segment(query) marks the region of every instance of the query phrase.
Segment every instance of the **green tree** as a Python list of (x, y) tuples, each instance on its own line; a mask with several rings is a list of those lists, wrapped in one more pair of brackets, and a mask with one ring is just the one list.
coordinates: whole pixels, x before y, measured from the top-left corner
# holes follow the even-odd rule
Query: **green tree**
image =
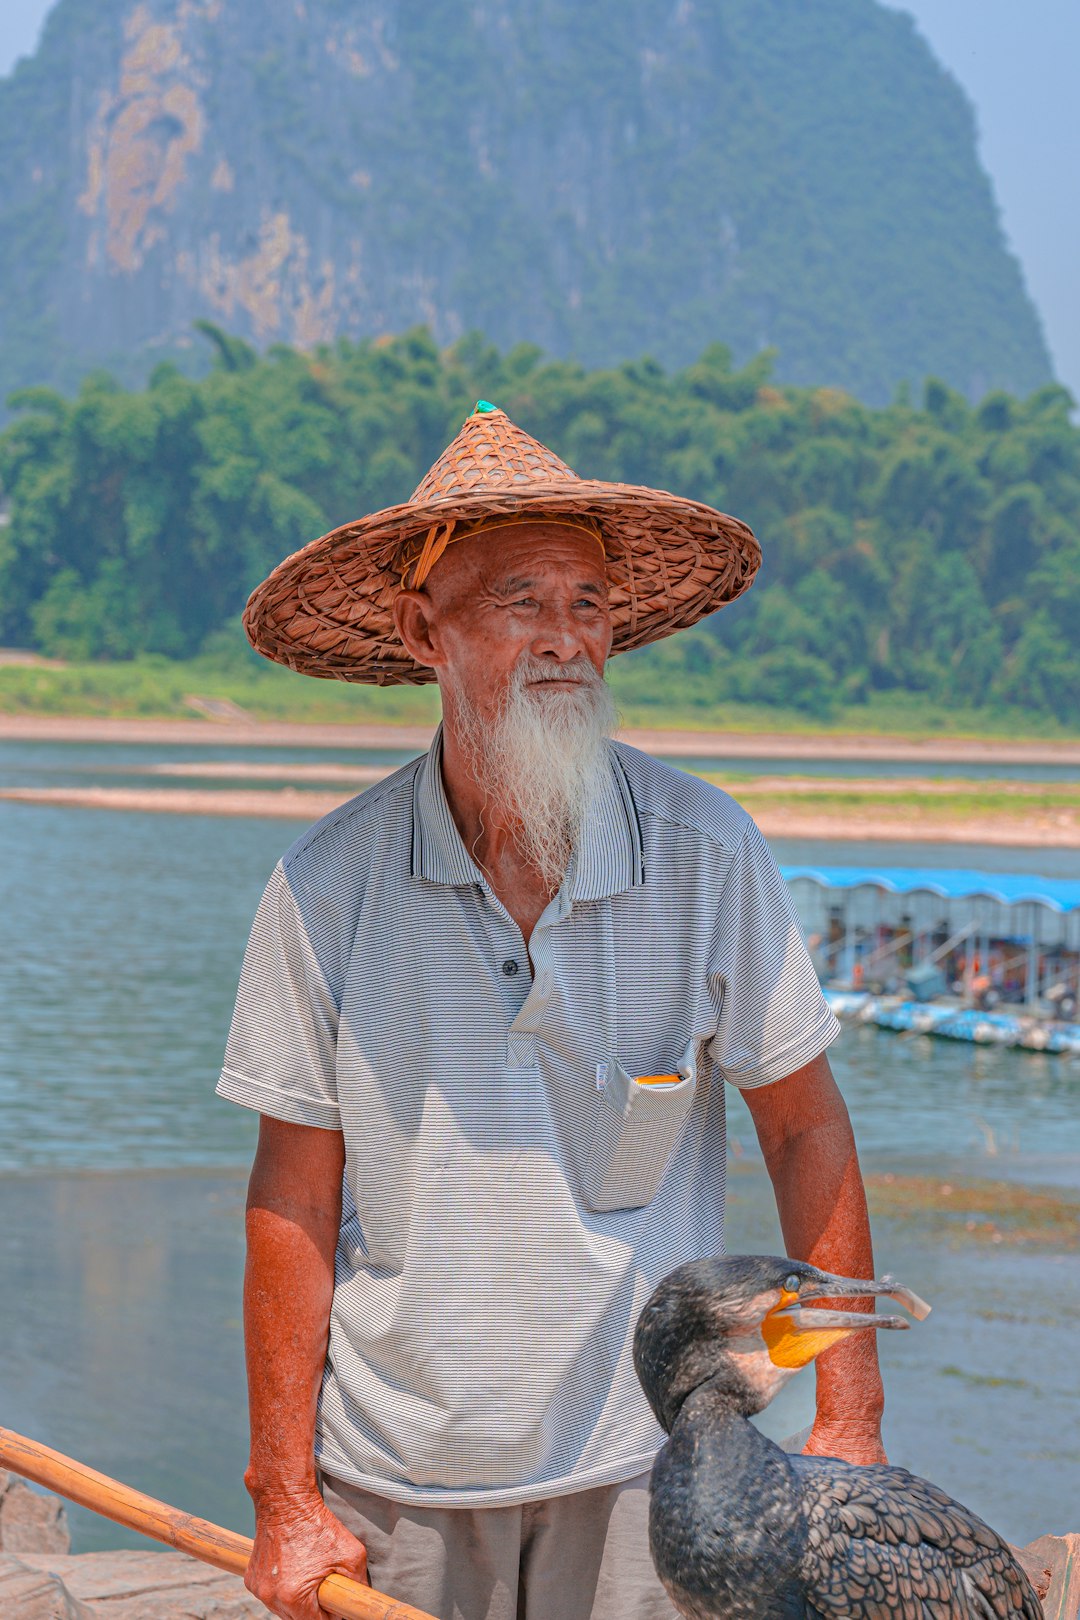
[(87, 379), (73, 400), (47, 388), (23, 391), (0, 449), (0, 638), (66, 657), (122, 658), (146, 651), (184, 657), (205, 646), (224, 657), (248, 592), (284, 557), (324, 531), (406, 498), (480, 396), (493, 399), (585, 476), (669, 488), (735, 513), (753, 526), (765, 550), (760, 578), (749, 595), (690, 630), (620, 660), (617, 682), (626, 702), (716, 705), (727, 696), (821, 713), (885, 690), (923, 692), (942, 702), (1025, 704), (1035, 713), (1074, 715), (1080, 666), (1080, 435), (1063, 390), (1047, 388), (1022, 401), (997, 392), (975, 408), (932, 381), (918, 410), (904, 397), (874, 410), (835, 390), (777, 385), (765, 356), (738, 370), (718, 345), (685, 370), (668, 374), (650, 360), (590, 372), (522, 345), (503, 354), (474, 332), (443, 352), (421, 328), (388, 339), (330, 344), (306, 355), (279, 345), (263, 356), (216, 327), (203, 328), (216, 362), (198, 383), (163, 364), (143, 390), (125, 390), (103, 373)]

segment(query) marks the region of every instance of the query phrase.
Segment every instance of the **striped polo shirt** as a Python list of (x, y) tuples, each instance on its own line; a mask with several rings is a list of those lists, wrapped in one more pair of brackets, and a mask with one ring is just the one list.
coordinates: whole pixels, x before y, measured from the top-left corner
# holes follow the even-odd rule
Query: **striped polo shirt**
[(537, 923), (529, 945), (464, 847), (444, 795), (439, 734), (428, 753), (325, 817), (296, 842), (273, 873), (252, 927), (220, 1087), (221, 1096), (279, 1119), (344, 1132), (346, 1168), (327, 1361), (319, 1403), (316, 1454), (325, 1473), (402, 1502), (498, 1506), (594, 1487), (644, 1472), (663, 1440), (634, 1375), (630, 1345), (637, 1316), (657, 1282), (681, 1261), (722, 1251), (725, 1174), (724, 1080), (746, 1089), (779, 1080), (819, 1054), (837, 1033), (772, 856), (751, 818), (724, 792), (621, 744), (610, 744), (610, 770), (562, 886)]

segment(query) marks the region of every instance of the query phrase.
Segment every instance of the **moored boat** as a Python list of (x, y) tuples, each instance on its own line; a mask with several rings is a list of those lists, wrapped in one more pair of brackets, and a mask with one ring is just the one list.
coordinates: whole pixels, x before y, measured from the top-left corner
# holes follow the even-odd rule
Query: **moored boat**
[(1080, 1054), (1080, 881), (951, 869), (799, 867), (783, 869), (822, 983), (837, 1016), (904, 1033), (1060, 1054)]
[(1014, 1047), (1040, 1052), (1080, 1055), (1080, 1025), (1008, 1013), (988, 1012), (951, 1001), (926, 1002), (833, 989), (825, 984), (822, 991), (840, 1021), (870, 1023), (881, 1029), (907, 1034), (922, 1034), (978, 1044)]

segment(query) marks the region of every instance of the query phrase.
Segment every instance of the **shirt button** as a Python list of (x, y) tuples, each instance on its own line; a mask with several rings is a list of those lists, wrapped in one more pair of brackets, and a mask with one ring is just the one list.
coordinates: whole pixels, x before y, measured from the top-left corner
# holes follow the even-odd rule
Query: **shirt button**
[(506, 959), (502, 964), (502, 970), (506, 976), (516, 976), (519, 971), (519, 965), (517, 961), (513, 959)]

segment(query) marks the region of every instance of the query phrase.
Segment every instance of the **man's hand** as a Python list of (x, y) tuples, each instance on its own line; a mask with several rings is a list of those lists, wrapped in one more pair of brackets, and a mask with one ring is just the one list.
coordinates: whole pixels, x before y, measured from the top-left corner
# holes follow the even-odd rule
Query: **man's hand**
[(317, 1601), (317, 1590), (328, 1574), (336, 1571), (367, 1583), (367, 1557), (364, 1545), (344, 1527), (315, 1492), (314, 1496), (263, 1503), (258, 1508), (254, 1546), (245, 1577), (246, 1587), (281, 1620), (327, 1620), (327, 1613)]
[(882, 1444), (879, 1426), (871, 1425), (864, 1426), (827, 1421), (819, 1417), (815, 1422), (801, 1454), (840, 1458), (854, 1464), (883, 1464), (889, 1462)]

